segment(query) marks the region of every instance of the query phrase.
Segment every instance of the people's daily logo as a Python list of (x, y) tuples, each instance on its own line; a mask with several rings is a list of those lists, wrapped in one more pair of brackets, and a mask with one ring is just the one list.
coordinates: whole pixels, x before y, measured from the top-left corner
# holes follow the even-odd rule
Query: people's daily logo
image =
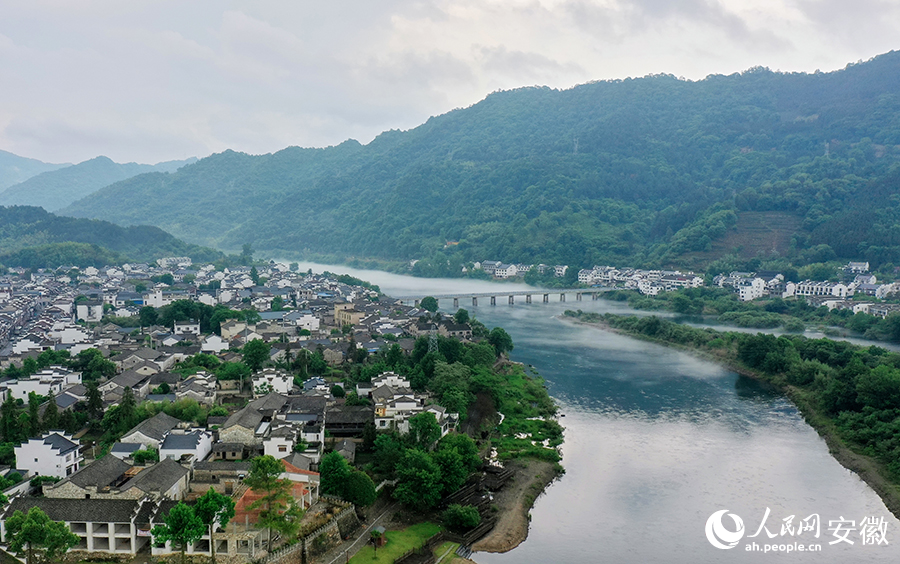
[[(730, 549), (736, 546), (743, 536), (745, 531), (743, 521), (739, 516), (728, 512), (727, 508), (715, 512), (707, 519), (705, 530), (707, 538), (714, 547), (721, 549)], [(726, 514), (734, 523), (734, 530), (729, 530), (722, 521)]]
[[(836, 519), (824, 520), (817, 512), (799, 520), (796, 515), (789, 515), (779, 520), (775, 519), (770, 520), (771, 509), (767, 507), (755, 533), (747, 535), (742, 518), (726, 509), (716, 511), (706, 520), (705, 533), (710, 544), (717, 549), (728, 550), (736, 547), (743, 538), (749, 539), (742, 548), (747, 551), (774, 552), (786, 553), (797, 552), (821, 551), (824, 546), (843, 545), (876, 546), (889, 544), (887, 538), (887, 521), (882, 517), (866, 516), (859, 520), (846, 519), (842, 516)], [(833, 539), (826, 544), (819, 541), (823, 529), (831, 533)], [(806, 542), (812, 539), (819, 542)]]

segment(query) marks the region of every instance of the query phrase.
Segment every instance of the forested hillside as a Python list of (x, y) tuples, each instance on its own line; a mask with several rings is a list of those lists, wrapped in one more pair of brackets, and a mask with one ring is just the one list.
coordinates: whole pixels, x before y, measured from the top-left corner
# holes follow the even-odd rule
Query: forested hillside
[(34, 159), (19, 156), (9, 152), (0, 150), (0, 190), (3, 190), (13, 185), (24, 181), (38, 174), (69, 166), (69, 164), (55, 164), (47, 163)]
[(101, 156), (78, 164), (39, 174), (11, 187), (0, 193), (0, 205), (24, 205), (44, 207), (48, 211), (55, 211), (104, 187), (114, 183), (143, 173), (154, 172), (173, 172), (179, 168), (197, 160), (171, 161), (152, 165), (133, 163), (119, 164), (104, 156)]
[(0, 208), (0, 264), (9, 267), (21, 266), (27, 268), (56, 267), (60, 265), (91, 266), (100, 266), (131, 261), (151, 261), (166, 256), (190, 256), (196, 260), (213, 261), (222, 257), (222, 253), (183, 242), (158, 228), (144, 225), (125, 228), (105, 221), (81, 219), (57, 216), (37, 207), (13, 206)]
[[(900, 261), (900, 199), (892, 197), (900, 184), (900, 53), (893, 52), (833, 73), (783, 74), (759, 68), (728, 76), (716, 75), (694, 83), (666, 75), (586, 84), (565, 91), (530, 87), (492, 94), (478, 104), (431, 119), (414, 130), (385, 132), (365, 147), (352, 140), (328, 149), (289, 149), (258, 157), (229, 151), (206, 158), (175, 173), (143, 175), (112, 185), (66, 208), (63, 213), (127, 223), (150, 222), (191, 241), (234, 249), (245, 243), (273, 254), (320, 253), (388, 259), (424, 259), (417, 265), (422, 274), (454, 273), (462, 263), (488, 258), (521, 262), (700, 266), (728, 252), (788, 256), (798, 262), (836, 258), (867, 259), (877, 264)], [(754, 244), (759, 233), (771, 233), (772, 243)]]

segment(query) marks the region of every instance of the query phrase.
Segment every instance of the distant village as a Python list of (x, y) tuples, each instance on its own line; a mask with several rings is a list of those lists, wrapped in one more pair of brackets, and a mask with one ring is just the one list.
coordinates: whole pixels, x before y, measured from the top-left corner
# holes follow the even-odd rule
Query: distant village
[[(865, 295), (882, 301), (900, 293), (900, 283), (878, 283), (875, 275), (869, 273), (869, 262), (850, 262), (842, 268), (842, 281), (825, 281), (805, 280), (798, 282), (786, 281), (782, 273), (775, 271), (741, 272), (722, 273), (712, 279), (712, 286), (732, 289), (741, 301), (750, 301), (760, 298), (773, 297), (788, 298), (792, 297), (803, 298), (811, 305), (817, 307), (825, 306), (831, 309), (847, 309), (855, 313), (861, 312), (884, 318), (889, 314), (900, 310), (900, 304), (881, 303), (866, 300)], [(705, 286), (705, 278), (694, 273), (675, 270), (646, 270), (627, 267), (595, 266), (590, 269), (579, 269), (577, 277), (578, 283), (587, 286), (636, 290), (643, 294), (652, 296), (685, 288), (696, 288)], [(565, 265), (548, 266), (543, 265), (506, 264), (494, 261), (483, 261), (474, 265), (475, 269), (480, 269), (497, 279), (507, 279), (523, 275), (535, 268), (540, 274), (553, 272), (556, 277), (564, 277), (569, 268)]]
[[(80, 373), (59, 365), (45, 366), (28, 376), (0, 379), (0, 398), (26, 405), (40, 397), (43, 417), (52, 403), (59, 414), (84, 409), (95, 385), (105, 412), (129, 396), (138, 403), (192, 400), (203, 406), (246, 406), (221, 410), (200, 425), (160, 412), (125, 432), (104, 456), (81, 443), (85, 432), (48, 429), (14, 447), (16, 463), (0, 467), (0, 479), (9, 502), (0, 512), (0, 529), (15, 511), (39, 507), (54, 521), (63, 521), (80, 540), (73, 550), (127, 556), (149, 550), (154, 556), (178, 552), (171, 544), (150, 547), (151, 531), (178, 501), (195, 499), (212, 488), (235, 499), (237, 516), (213, 540), (208, 533), (188, 548), (187, 553), (210, 555), (213, 542), (219, 556), (245, 562), (266, 554), (266, 537), (258, 522), (257, 494), (242, 484), (254, 456), (271, 455), (285, 463), (282, 478), (294, 482), (293, 498), (335, 521), (321, 528), (339, 543), (347, 503), (320, 495), (318, 465), (326, 446), (352, 462), (366, 429), (408, 431), (411, 417), (431, 412), (444, 435), (456, 428), (460, 416), (433, 402), (427, 393), (414, 392), (408, 379), (387, 371), (344, 391), (345, 384), (313, 376), (301, 381), (280, 367), (303, 350), (318, 356), (329, 366), (338, 366), (362, 351), (373, 353), (388, 345), (409, 353), (420, 335), (440, 335), (463, 340), (472, 339), (472, 326), (419, 308), (394, 303), (367, 286), (340, 282), (337, 277), (296, 272), (281, 264), (216, 270), (210, 265), (195, 267), (188, 258), (175, 257), (148, 264), (79, 269), (72, 267), (30, 273), (17, 269), (0, 279), (0, 368), (19, 367), (38, 361), (46, 351), (67, 351), (71, 357), (94, 348), (115, 365), (114, 375), (89, 384)], [(162, 308), (182, 300), (258, 314), (222, 322), (220, 334), (202, 331), (197, 319), (177, 320), (170, 326), (140, 325), (142, 307)], [(185, 360), (204, 352), (223, 362), (242, 361), (241, 348), (255, 340), (268, 343), (266, 365), (242, 380), (218, 380), (213, 372), (201, 369), (188, 376), (175, 371)], [(346, 395), (369, 399), (365, 405), (347, 405)], [(126, 326), (105, 319), (131, 320)]]

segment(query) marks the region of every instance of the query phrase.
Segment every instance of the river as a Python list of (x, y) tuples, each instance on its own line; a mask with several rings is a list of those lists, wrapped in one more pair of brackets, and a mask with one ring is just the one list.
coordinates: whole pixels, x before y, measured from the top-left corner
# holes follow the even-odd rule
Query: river
[[(686, 353), (588, 327), (564, 323), (554, 317), (567, 308), (628, 313), (628, 306), (602, 301), (504, 305), (466, 308), (489, 327), (503, 326), (516, 343), (511, 359), (535, 366), (546, 379), (550, 393), (560, 405), (566, 430), (562, 456), (566, 474), (547, 489), (534, 505), (528, 540), (506, 554), (475, 553), (471, 558), (480, 564), (598, 563), (889, 562), (900, 562), (900, 523), (865, 483), (831, 457), (824, 441), (803, 420), (790, 402), (747, 378)], [(377, 284), (388, 294), (471, 292), (498, 289), (498, 293), (516, 286), (489, 282), (421, 279), (380, 272), (310, 264), (300, 267), (350, 274)], [(712, 547), (704, 531), (709, 517), (720, 509), (741, 517), (746, 533), (734, 549)], [(820, 536), (781, 534), (783, 519), (793, 515), (793, 524), (815, 513), (820, 518)], [(862, 545), (859, 532), (863, 518), (885, 523), (888, 545)], [(766, 553), (746, 550), (755, 542), (759, 545), (818, 545), (818, 552)], [(834, 542), (837, 520), (843, 529), (853, 528), (846, 537), (854, 543)], [(735, 530), (734, 521), (725, 516), (725, 529)], [(765, 530), (759, 527), (768, 508)]]

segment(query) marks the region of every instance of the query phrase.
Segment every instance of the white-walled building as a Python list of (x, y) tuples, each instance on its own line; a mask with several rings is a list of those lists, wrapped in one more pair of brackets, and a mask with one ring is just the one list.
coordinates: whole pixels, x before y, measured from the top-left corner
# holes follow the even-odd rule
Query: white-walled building
[(265, 368), (261, 371), (256, 373), (252, 376), (252, 384), (255, 396), (262, 396), (272, 392), (287, 394), (293, 387), (293, 376), (285, 372), (271, 368)]
[(78, 442), (74, 440), (72, 436), (59, 431), (52, 431), (39, 438), (33, 438), (15, 448), (16, 462), (16, 468), (20, 470), (27, 470), (31, 474), (64, 478), (77, 471), (83, 461)]
[(741, 301), (751, 301), (755, 299), (760, 298), (766, 295), (766, 283), (760, 278), (755, 278), (743, 280), (735, 286), (738, 292)]
[(76, 319), (87, 322), (100, 322), (103, 316), (103, 309), (104, 303), (100, 300), (88, 300), (76, 303)]
[(211, 433), (200, 430), (195, 430), (189, 432), (174, 430), (168, 434), (160, 445), (159, 452), (160, 460), (167, 458), (178, 460), (187, 455), (192, 455), (194, 461), (203, 461), (212, 449), (213, 439)]

